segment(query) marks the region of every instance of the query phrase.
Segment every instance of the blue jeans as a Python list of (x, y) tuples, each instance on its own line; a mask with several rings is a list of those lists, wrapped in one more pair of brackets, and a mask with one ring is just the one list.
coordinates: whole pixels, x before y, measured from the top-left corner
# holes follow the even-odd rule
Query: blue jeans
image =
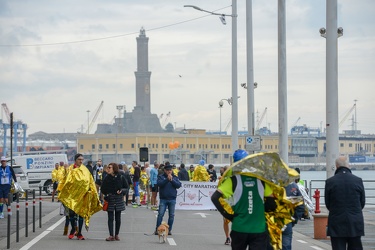
[(292, 244), (293, 228), (292, 223), (288, 223), (290, 224), (287, 224), (285, 229), (282, 233), (282, 250), (291, 250), (292, 248)]
[(174, 220), (175, 210), (176, 200), (170, 200), (160, 199), (159, 205), (159, 209), (157, 218), (156, 229), (158, 228), (158, 227), (162, 222), (166, 209), (168, 208), (169, 215), (168, 220), (169, 230), (171, 233), (172, 229)]

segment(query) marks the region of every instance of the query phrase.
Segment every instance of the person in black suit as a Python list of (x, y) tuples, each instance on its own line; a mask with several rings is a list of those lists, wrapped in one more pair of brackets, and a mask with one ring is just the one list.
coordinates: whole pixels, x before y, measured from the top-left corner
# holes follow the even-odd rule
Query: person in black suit
[(325, 203), (328, 210), (329, 210), (327, 234), (331, 239), (332, 250), (357, 249), (363, 249), (361, 240), (361, 236), (364, 236), (364, 219), (362, 210), (365, 205), (365, 191), (362, 179), (352, 174), (345, 156), (341, 156), (336, 159), (336, 168), (335, 175), (326, 180), (325, 187)]

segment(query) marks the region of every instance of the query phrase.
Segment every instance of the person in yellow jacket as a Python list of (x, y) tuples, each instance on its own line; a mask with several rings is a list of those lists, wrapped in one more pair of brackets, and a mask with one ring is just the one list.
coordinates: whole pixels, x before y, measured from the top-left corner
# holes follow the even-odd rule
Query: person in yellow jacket
[(200, 160), (198, 165), (195, 168), (194, 172), (193, 181), (200, 181), (205, 182), (210, 180), (210, 177), (208, 173), (206, 168), (204, 166), (205, 162), (204, 160)]
[(178, 174), (179, 170), (177, 169), (176, 165), (173, 164), (172, 167), (173, 174), (176, 176), (178, 176)]
[[(144, 166), (141, 167), (140, 180), (140, 196), (141, 204), (144, 205), (146, 204), (146, 197), (147, 189), (148, 185), (149, 177)], [(149, 198), (150, 197), (147, 197), (147, 201)]]
[(192, 165), (191, 164), (188, 172), (190, 182), (191, 181), (193, 181), (194, 173), (194, 166)]
[(54, 202), (54, 198), (58, 185), (59, 180), (58, 177), (59, 167), (59, 163), (56, 163), (54, 168), (51, 173), (51, 177), (53, 185), (52, 198), (52, 202)]
[[(72, 228), (68, 237), (70, 240), (77, 236), (78, 240), (85, 240), (82, 234), (83, 219), (85, 222), (87, 231), (88, 230), (90, 218), (95, 213), (102, 210), (102, 206), (99, 200), (98, 194), (96, 190), (95, 183), (90, 172), (83, 163), (84, 158), (83, 155), (78, 153), (74, 156), (75, 163), (70, 166), (67, 174), (64, 179), (60, 183), (58, 189), (60, 192), (59, 199), (65, 207), (69, 208), (69, 216)], [(76, 235), (75, 222), (77, 217), (78, 219), (78, 231)]]

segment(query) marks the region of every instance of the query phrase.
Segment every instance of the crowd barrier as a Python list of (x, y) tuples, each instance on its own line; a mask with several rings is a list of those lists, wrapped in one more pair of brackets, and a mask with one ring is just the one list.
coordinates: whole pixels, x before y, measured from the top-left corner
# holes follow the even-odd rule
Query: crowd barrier
[[(34, 189), (32, 190), (25, 190), (25, 237), (28, 237), (29, 223), (29, 192), (32, 196), (32, 222), (33, 232), (35, 232), (36, 226), (36, 190)], [(13, 194), (9, 193), (8, 197), (7, 212), (7, 249), (11, 248), (10, 247), (11, 233), (11, 219), (13, 215), (12, 208), (11, 204), (13, 200)], [(20, 228), (20, 207), (19, 202), (20, 198), (20, 194), (16, 192), (16, 200), (15, 198), (16, 205), (16, 242), (19, 242)], [(39, 228), (42, 228), (42, 187), (39, 187)]]

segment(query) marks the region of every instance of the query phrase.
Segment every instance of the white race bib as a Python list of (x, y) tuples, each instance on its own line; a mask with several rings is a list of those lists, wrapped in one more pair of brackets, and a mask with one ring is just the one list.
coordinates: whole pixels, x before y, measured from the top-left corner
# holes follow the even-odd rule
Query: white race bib
[(1, 184), (10, 184), (9, 180), (8, 173), (4, 173), (1, 177)]

